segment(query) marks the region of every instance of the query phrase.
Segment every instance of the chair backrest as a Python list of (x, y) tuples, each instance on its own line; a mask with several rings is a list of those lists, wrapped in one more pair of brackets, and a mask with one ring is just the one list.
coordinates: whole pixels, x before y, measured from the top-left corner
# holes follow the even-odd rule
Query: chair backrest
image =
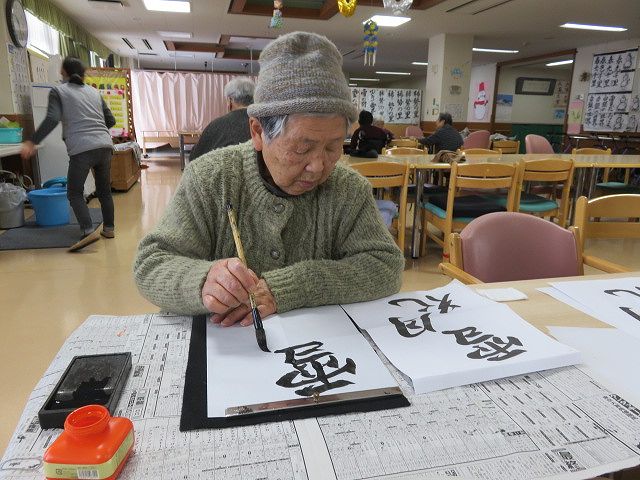
[(467, 155), (501, 155), (502, 151), (498, 149), (473, 148), (466, 148), (463, 146), (461, 150), (462, 151)]
[(611, 149), (609, 148), (605, 150), (597, 148), (572, 148), (572, 155), (611, 155)]
[(532, 181), (543, 182), (553, 182), (554, 186), (562, 183), (562, 190), (558, 212), (558, 224), (564, 228), (567, 220), (570, 197), (570, 192), (574, 171), (574, 160), (546, 159), (537, 160), (521, 161), (521, 180), (518, 184), (518, 192), (516, 196), (516, 211), (519, 209), (520, 197), (523, 187), (523, 183)]
[(600, 197), (590, 200), (583, 196), (577, 200), (574, 224), (579, 230), (581, 247), (585, 246), (583, 241), (588, 238), (640, 238), (640, 194), (618, 194)]
[(423, 155), (427, 153), (424, 149), (412, 147), (392, 147), (383, 151), (383, 154), (392, 156), (397, 155)]
[(411, 125), (406, 127), (405, 132), (405, 136), (410, 137), (422, 138), (424, 135), (422, 129), (418, 126)]
[(453, 162), (451, 168), (445, 222), (452, 222), (455, 197), (459, 190), (463, 189), (484, 190), (488, 190), (507, 189), (507, 211), (513, 211), (515, 207), (515, 196), (520, 175), (520, 165), (489, 163), (461, 164)]
[(578, 240), (574, 230), (567, 230), (553, 223), (537, 217), (516, 212), (497, 212), (481, 216), (469, 223), (460, 234), (453, 234), (451, 238), (451, 263), (484, 282), (495, 282), (583, 275), (583, 270)]
[(406, 224), (407, 194), (409, 179), (409, 164), (379, 161), (355, 163), (351, 167), (367, 178), (373, 188), (400, 187), (400, 192), (398, 200), (399, 205), (398, 218), (398, 230), (397, 243), (400, 249), (404, 251), (404, 247)]
[(470, 133), (464, 140), (462, 149), (471, 148), (483, 148), (488, 149), (490, 146), (490, 132), (485, 130), (480, 130)]
[(493, 140), (491, 148), (501, 150), (505, 154), (519, 154), (520, 141), (516, 140)]
[(549, 142), (545, 137), (538, 135), (530, 134), (525, 136), (525, 147), (526, 153), (554, 153), (553, 148)]
[(410, 138), (403, 138), (399, 139), (394, 139), (389, 142), (388, 147), (405, 147), (420, 148), (420, 144), (419, 143), (416, 139)]

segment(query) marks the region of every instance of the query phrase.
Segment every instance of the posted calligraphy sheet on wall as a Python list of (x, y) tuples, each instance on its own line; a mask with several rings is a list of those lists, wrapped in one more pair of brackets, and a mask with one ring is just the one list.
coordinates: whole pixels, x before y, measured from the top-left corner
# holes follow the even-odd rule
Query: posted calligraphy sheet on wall
[(209, 417), (224, 417), (226, 408), (311, 397), (315, 395), (355, 392), (397, 386), (395, 380), (364, 338), (338, 306), (327, 306), (315, 308), (298, 310), (270, 317), (263, 323), (271, 352), (262, 352), (256, 344), (255, 333), (253, 327), (223, 327), (210, 323), (207, 327), (207, 409)]
[(424, 393), (441, 389), (575, 364), (580, 362), (579, 352), (552, 339), (525, 321), (508, 307), (484, 298), (458, 281), (454, 281), (446, 286), (428, 291), (404, 292), (380, 300), (342, 306), (360, 327), (365, 330), (388, 359), (411, 380), (415, 393)]
[(636, 131), (640, 112), (640, 107), (638, 103), (637, 80), (633, 82), (636, 75), (638, 49), (631, 49), (622, 51), (599, 54), (594, 55), (590, 79), (589, 92), (584, 110), (583, 127), (585, 131)]
[(371, 112), (375, 116), (383, 116), (385, 123), (400, 124), (419, 124), (421, 115), (421, 98), (422, 92), (418, 89), (396, 89), (374, 88), (357, 88), (351, 87), (351, 93), (352, 103), (360, 110), (366, 110)]

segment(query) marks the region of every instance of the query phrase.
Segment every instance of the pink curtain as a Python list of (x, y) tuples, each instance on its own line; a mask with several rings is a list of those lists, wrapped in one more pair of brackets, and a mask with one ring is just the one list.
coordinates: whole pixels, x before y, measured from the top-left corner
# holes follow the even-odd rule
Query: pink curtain
[[(131, 71), (133, 112), (137, 141), (142, 144), (143, 131), (167, 131), (176, 137), (178, 131), (201, 131), (214, 119), (227, 113), (226, 101), (223, 92), (224, 85), (236, 76), (232, 74), (177, 72)], [(147, 142), (147, 148), (160, 145)], [(168, 132), (160, 135), (169, 136)]]

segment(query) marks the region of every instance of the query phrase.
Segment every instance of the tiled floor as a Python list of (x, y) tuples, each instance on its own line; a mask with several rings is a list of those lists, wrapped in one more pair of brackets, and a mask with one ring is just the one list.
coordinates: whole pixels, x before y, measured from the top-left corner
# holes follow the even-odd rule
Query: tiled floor
[[(176, 155), (153, 155), (146, 162), (150, 168), (142, 171), (141, 181), (128, 192), (114, 194), (116, 214), (116, 238), (112, 240), (103, 239), (76, 254), (70, 254), (61, 249), (14, 251), (0, 252), (0, 303), (2, 334), (0, 338), (0, 361), (5, 365), (13, 365), (2, 378), (3, 387), (0, 391), (0, 404), (3, 408), (0, 423), (0, 451), (4, 450), (30, 392), (67, 336), (90, 314), (106, 314), (121, 315), (154, 312), (158, 309), (139, 295), (132, 278), (131, 267), (139, 239), (155, 225), (173, 194), (180, 178), (179, 159)], [(428, 289), (445, 284), (449, 280), (437, 271), (441, 251), (432, 242), (426, 256), (417, 260), (407, 259), (403, 285), (404, 290)], [(640, 270), (640, 242), (629, 240), (625, 241), (601, 241), (588, 247), (591, 251), (610, 260), (625, 264)], [(91, 206), (99, 206), (94, 199)]]

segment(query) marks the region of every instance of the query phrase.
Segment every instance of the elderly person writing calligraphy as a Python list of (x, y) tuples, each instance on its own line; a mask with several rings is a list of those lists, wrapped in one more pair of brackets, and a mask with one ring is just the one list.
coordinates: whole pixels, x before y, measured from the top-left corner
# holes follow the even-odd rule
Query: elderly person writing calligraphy
[[(399, 290), (404, 259), (382, 222), (366, 179), (344, 165), (338, 165), (347, 128), (356, 115), (341, 67), (342, 59), (336, 47), (327, 38), (311, 33), (295, 32), (280, 37), (269, 44), (260, 55), (261, 70), (256, 84), (255, 101), (248, 109), (251, 137), (250, 142), (209, 152), (187, 167), (175, 195), (155, 230), (142, 240), (134, 266), (136, 282), (143, 295), (164, 310), (182, 314), (213, 313), (212, 320), (225, 326), (252, 324), (248, 294), (253, 291), (261, 317), (298, 308), (370, 300), (393, 294)], [(226, 210), (227, 202), (234, 206), (248, 266), (244, 266), (237, 257)]]

